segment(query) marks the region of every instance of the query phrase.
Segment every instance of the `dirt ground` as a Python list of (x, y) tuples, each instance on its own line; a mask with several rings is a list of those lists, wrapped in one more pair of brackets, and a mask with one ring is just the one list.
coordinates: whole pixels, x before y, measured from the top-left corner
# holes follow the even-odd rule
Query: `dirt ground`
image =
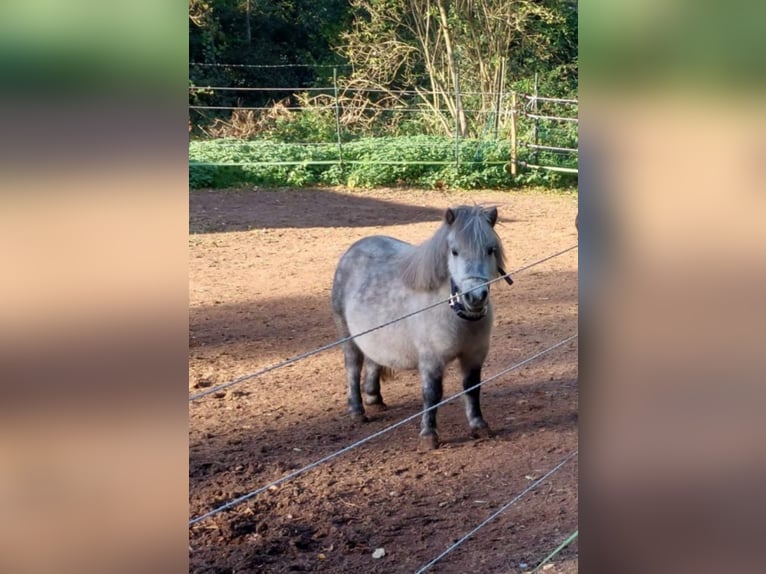
[[(313, 572), (396, 573), (417, 571), (577, 448), (578, 401), (577, 339), (523, 367), (483, 386), (482, 409), (496, 436), (471, 440), (460, 399), (438, 409), (441, 449), (425, 453), (418, 448), (419, 423), (415, 420), (226, 511), (198, 523), (190, 529), (190, 571), (196, 573)], [(509, 271), (575, 244), (576, 196), (543, 193), (320, 189), (269, 191), (234, 190), (193, 192), (190, 196), (190, 308), (189, 387), (193, 394), (338, 339), (328, 303), (335, 264), (345, 249), (362, 236), (383, 234), (418, 243), (435, 232), (446, 206), (475, 202), (498, 205), (500, 217), (496, 228), (507, 250)], [(389, 408), (367, 423), (353, 424), (346, 412), (345, 376), (341, 349), (336, 348), (190, 403), (190, 517), (195, 517), (223, 503), (258, 488), (422, 409), (417, 373), (401, 372), (381, 388)], [(577, 457), (432, 567), (434, 573), (516, 573), (530, 570), (578, 527)], [(577, 254), (575, 250), (514, 276), (514, 286), (499, 282), (492, 287), (495, 321), (491, 350), (483, 372), (485, 378), (577, 332)], [(577, 571), (577, 541), (556, 556), (544, 572), (569, 574)], [(454, 364), (445, 377), (445, 398), (462, 388)], [(386, 556), (374, 559), (373, 552), (382, 547)]]

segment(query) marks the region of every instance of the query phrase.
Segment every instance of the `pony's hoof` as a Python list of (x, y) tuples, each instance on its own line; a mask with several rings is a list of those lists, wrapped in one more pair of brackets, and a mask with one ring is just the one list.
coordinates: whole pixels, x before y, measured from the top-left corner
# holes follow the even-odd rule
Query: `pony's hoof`
[(434, 434), (421, 435), (419, 441), (419, 450), (425, 451), (429, 451), (438, 449), (440, 444), (438, 435), (434, 433)]
[(365, 423), (369, 422), (369, 418), (363, 413), (359, 413), (355, 412), (350, 414), (350, 416), (351, 420), (355, 423)]
[(485, 422), (485, 425), (480, 427), (472, 428), (471, 431), (471, 437), (474, 439), (483, 439), (490, 438), (495, 435), (493, 432)]
[(369, 404), (367, 406), (367, 411), (373, 414), (379, 413), (387, 410), (388, 406), (381, 401), (381, 402)]
[(384, 402), (381, 395), (368, 395), (363, 395), (363, 399), (365, 406), (376, 407), (384, 411), (387, 407)]

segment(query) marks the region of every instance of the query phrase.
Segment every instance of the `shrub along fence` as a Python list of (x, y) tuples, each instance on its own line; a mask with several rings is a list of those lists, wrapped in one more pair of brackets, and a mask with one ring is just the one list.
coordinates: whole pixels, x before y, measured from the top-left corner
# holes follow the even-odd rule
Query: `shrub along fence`
[[(291, 88), (251, 87), (190, 87), (190, 122), (189, 175), (191, 188), (216, 188), (243, 185), (278, 186), (299, 186), (321, 184), (369, 187), (380, 185), (423, 185), (433, 187), (482, 188), (515, 187), (532, 184), (565, 187), (577, 185), (577, 100), (573, 98), (554, 98), (511, 91), (493, 94), (465, 93), (455, 95), (470, 121), (463, 133), (450, 115), (454, 109), (422, 105), (422, 98), (404, 106), (400, 103), (416, 93), (405, 90), (396, 91), (398, 102), (395, 106), (372, 90), (341, 89), (335, 72), (332, 86)], [(492, 109), (470, 108), (472, 102), (493, 101)]]

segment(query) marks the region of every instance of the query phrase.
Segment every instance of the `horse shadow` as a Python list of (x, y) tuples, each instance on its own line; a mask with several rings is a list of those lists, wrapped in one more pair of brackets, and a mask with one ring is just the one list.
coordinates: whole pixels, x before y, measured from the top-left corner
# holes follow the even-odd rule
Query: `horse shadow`
[[(451, 205), (446, 195), (443, 209), (415, 204), (418, 197), (414, 194), (410, 203), (349, 194), (327, 189), (312, 189), (254, 190), (250, 189), (193, 191), (189, 196), (189, 234), (199, 234), (241, 231), (263, 228), (304, 228), (393, 226), (432, 221), (437, 223), (443, 218), (445, 209)], [(500, 221), (506, 223), (518, 220), (500, 215)]]
[(243, 190), (197, 191), (189, 194), (189, 233), (196, 234), (242, 231), (260, 228), (300, 228), (389, 226), (440, 220), (443, 215), (443, 210), (431, 207), (413, 205), (373, 198), (347, 194), (324, 189), (263, 191)]

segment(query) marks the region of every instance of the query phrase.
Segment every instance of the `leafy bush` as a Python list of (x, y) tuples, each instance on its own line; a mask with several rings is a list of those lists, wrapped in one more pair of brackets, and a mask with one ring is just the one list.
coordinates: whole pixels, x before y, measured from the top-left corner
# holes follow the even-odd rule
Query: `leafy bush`
[(328, 142), (336, 140), (336, 122), (333, 110), (313, 108), (308, 107), (299, 111), (280, 116), (276, 119), (274, 127), (262, 135), (266, 138), (286, 142)]
[(200, 165), (200, 162), (192, 159), (189, 160), (189, 182), (190, 188), (194, 189), (214, 187), (214, 179), (216, 166)]
[(365, 138), (343, 144), (341, 164), (337, 144), (331, 143), (308, 145), (263, 141), (216, 140), (190, 143), (189, 181), (192, 188), (210, 187), (219, 188), (246, 185), (271, 186), (300, 186), (322, 184), (362, 187), (408, 185), (469, 189), (478, 188), (505, 188), (531, 184), (559, 187), (576, 184), (576, 177), (550, 172), (525, 172), (513, 181), (507, 170), (510, 154), (509, 141), (461, 140), (458, 148), (459, 162), (455, 162), (455, 140), (433, 136)]

